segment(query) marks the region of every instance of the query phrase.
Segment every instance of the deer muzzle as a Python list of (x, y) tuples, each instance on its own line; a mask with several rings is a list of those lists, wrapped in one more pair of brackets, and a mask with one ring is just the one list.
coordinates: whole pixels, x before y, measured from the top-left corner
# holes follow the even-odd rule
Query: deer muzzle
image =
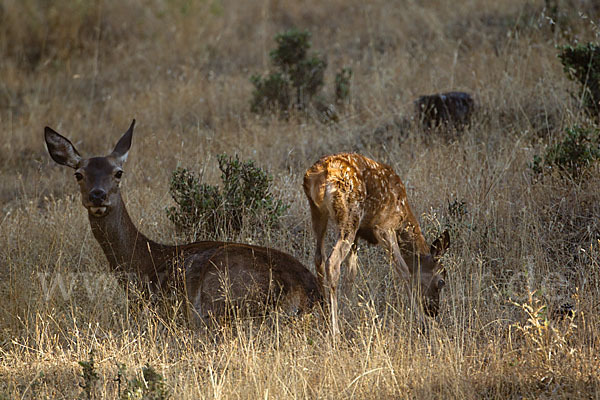
[(104, 189), (96, 188), (89, 192), (88, 200), (90, 204), (89, 204), (88, 208), (91, 214), (97, 217), (104, 216), (107, 212), (108, 208), (108, 204), (106, 204), (107, 197), (107, 193)]

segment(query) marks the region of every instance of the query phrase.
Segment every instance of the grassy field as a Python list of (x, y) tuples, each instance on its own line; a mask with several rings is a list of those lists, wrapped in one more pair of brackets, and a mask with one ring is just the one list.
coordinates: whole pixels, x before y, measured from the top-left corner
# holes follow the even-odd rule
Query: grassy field
[[(129, 390), (130, 398), (142, 398), (143, 370), (148, 366), (161, 375), (165, 390), (175, 399), (224, 398), (419, 398), (600, 398), (600, 165), (594, 163), (581, 178), (568, 178), (556, 173), (536, 177), (529, 167), (533, 157), (563, 138), (566, 127), (593, 124), (579, 105), (577, 85), (567, 80), (557, 56), (557, 45), (598, 40), (600, 9), (593, 0), (371, 1), (113, 0), (0, 1), (0, 325), (0, 399), (115, 398)], [(273, 193), (290, 206), (279, 228), (267, 230), (249, 226), (236, 234), (201, 232), (198, 239), (215, 238), (271, 246), (291, 253), (313, 270), (314, 247), (307, 202), (301, 188), (303, 172), (324, 154), (353, 150), (391, 165), (406, 183), (409, 201), (429, 241), (449, 227), (452, 244), (444, 260), (448, 275), (439, 316), (423, 334), (384, 252), (363, 245), (359, 257), (359, 273), (354, 286), (345, 286), (341, 301), (342, 339), (334, 346), (321, 312), (296, 319), (235, 320), (214, 337), (188, 328), (175, 302), (164, 308), (151, 306), (119, 286), (111, 275), (104, 255), (92, 235), (72, 171), (52, 163), (42, 139), (46, 124), (69, 138), (85, 156), (107, 154), (135, 117), (137, 124), (121, 190), (130, 213), (142, 232), (165, 244), (183, 240), (164, 212), (172, 203), (168, 190), (171, 173), (178, 165), (194, 169), (211, 185), (220, 181), (216, 155), (223, 152), (254, 160), (273, 175)], [(339, 123), (325, 124), (305, 114), (282, 119), (250, 113), (251, 74), (267, 73), (274, 35), (294, 27), (311, 31), (313, 50), (327, 57), (325, 97), (332, 98), (334, 73), (345, 65), (353, 69), (350, 104), (339, 110)], [(425, 133), (413, 126), (402, 130), (396, 122), (413, 115), (413, 101), (420, 95), (453, 90), (468, 91), (479, 105), (472, 124), (460, 134)], [(561, 305), (573, 304), (574, 317), (559, 318)], [(82, 362), (89, 367), (93, 356), (93, 373), (84, 379)], [(557, 14), (545, 7), (557, 3)], [(150, 391), (160, 399), (160, 386)]]

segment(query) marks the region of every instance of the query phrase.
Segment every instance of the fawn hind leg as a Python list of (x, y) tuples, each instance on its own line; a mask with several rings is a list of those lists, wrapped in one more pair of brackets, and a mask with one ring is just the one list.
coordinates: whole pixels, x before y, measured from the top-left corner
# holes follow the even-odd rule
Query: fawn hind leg
[(329, 302), (331, 309), (331, 319), (332, 329), (334, 336), (339, 333), (338, 316), (338, 308), (337, 289), (339, 281), (341, 264), (348, 255), (353, 246), (360, 223), (361, 213), (361, 208), (359, 204), (355, 204), (349, 208), (343, 196), (339, 196), (334, 199), (337, 204), (334, 203), (335, 220), (339, 231), (338, 239), (331, 252), (326, 264), (326, 277), (329, 295)]
[(339, 333), (338, 318), (338, 306), (337, 291), (340, 275), (340, 266), (342, 262), (346, 257), (350, 251), (353, 240), (353, 234), (344, 231), (340, 236), (334, 246), (326, 264), (326, 273), (327, 289), (329, 296), (329, 302), (331, 309), (331, 323), (334, 336)]

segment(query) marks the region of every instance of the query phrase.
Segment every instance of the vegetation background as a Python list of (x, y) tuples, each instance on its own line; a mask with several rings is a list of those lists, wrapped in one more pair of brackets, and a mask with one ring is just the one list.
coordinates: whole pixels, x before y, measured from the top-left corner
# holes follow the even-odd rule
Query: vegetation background
[[(598, 398), (600, 391), (600, 168), (593, 163), (580, 178), (552, 172), (539, 177), (528, 167), (534, 157), (561, 140), (567, 127), (594, 125), (582, 108), (577, 85), (565, 78), (556, 46), (598, 40), (600, 8), (594, 0), (468, 0), (462, 1), (244, 0), (1, 0), (0, 13), (0, 398), (21, 398), (201, 398)], [(53, 164), (42, 141), (45, 124), (69, 137), (84, 155), (107, 154), (134, 117), (138, 121), (122, 187), (129, 212), (141, 230), (156, 241), (184, 241), (164, 212), (172, 203), (168, 190), (171, 173), (178, 165), (200, 172), (206, 184), (220, 181), (216, 155), (224, 152), (252, 160), (272, 174), (274, 195), (290, 205), (279, 228), (244, 227), (240, 232), (202, 232), (198, 238), (217, 238), (271, 246), (289, 252), (312, 269), (313, 241), (307, 206), (301, 187), (302, 172), (324, 154), (352, 150), (392, 165), (407, 185), (409, 200), (429, 240), (446, 227), (451, 228), (451, 248), (444, 260), (448, 273), (441, 314), (424, 335), (416, 330), (416, 319), (383, 252), (364, 246), (359, 257), (360, 270), (356, 285), (344, 288), (342, 341), (334, 347), (321, 313), (290, 321), (234, 321), (215, 337), (189, 329), (175, 306), (162, 311), (126, 293), (110, 276), (104, 255), (93, 238), (71, 171)], [(336, 70), (348, 65), (353, 71), (349, 104), (338, 110), (339, 122), (330, 124), (300, 112), (284, 119), (250, 113), (251, 75), (268, 72), (275, 34), (294, 28), (312, 32), (312, 49), (327, 57), (326, 84), (330, 91)], [(473, 94), (479, 107), (472, 124), (461, 134), (426, 133), (410, 122), (414, 100), (420, 95), (459, 89)], [(147, 365), (160, 375), (161, 390), (148, 387)], [(563, 312), (567, 303), (573, 306), (573, 315)]]

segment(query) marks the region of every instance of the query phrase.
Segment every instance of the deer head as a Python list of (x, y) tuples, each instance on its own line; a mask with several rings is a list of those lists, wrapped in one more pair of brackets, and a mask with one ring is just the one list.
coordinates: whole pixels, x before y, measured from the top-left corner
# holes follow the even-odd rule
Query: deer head
[(49, 127), (45, 127), (45, 140), (49, 153), (53, 160), (59, 164), (75, 169), (75, 177), (80, 187), (82, 202), (91, 217), (100, 218), (104, 217), (110, 213), (113, 207), (120, 203), (119, 185), (123, 172), (122, 166), (126, 159), (132, 142), (132, 137), (135, 120), (134, 119), (127, 132), (123, 135), (110, 155), (102, 157), (83, 158), (70, 141)]
[(422, 298), (424, 310), (427, 315), (434, 317), (438, 314), (440, 301), (439, 300), (440, 291), (445, 285), (445, 279), (446, 273), (440, 262), (440, 259), (448, 248), (450, 244), (450, 240), (448, 231), (444, 231), (442, 235), (431, 244), (430, 249), (430, 254), (424, 255), (420, 255), (414, 264), (414, 268), (418, 268), (418, 273), (414, 272), (413, 277), (419, 276), (419, 282)]

